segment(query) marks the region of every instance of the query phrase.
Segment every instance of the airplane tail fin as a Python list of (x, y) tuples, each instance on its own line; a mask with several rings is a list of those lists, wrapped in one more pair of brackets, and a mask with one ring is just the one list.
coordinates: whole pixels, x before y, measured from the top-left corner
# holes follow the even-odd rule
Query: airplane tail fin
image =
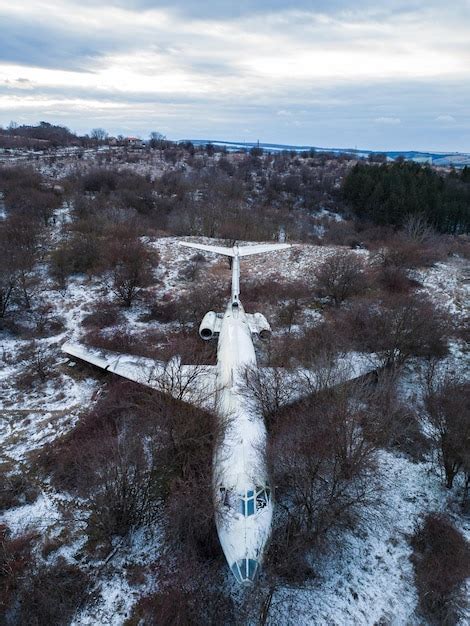
[(233, 257), (237, 256), (237, 249), (239, 257), (287, 249), (292, 245), (283, 243), (277, 244), (269, 244), (251, 245), (234, 248), (206, 245), (180, 241), (179, 245), (204, 251)]

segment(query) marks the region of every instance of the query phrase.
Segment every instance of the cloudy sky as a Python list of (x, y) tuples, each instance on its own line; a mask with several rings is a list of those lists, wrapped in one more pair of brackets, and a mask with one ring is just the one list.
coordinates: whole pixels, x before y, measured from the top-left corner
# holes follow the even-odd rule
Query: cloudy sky
[(455, 0), (452, 4), (434, 0), (345, 1), (341, 0), (234, 0), (101, 0), (0, 0), (0, 124), (47, 121), (64, 124), (81, 133), (99, 125), (112, 133), (147, 135), (156, 129), (173, 139), (190, 138), (260, 141), (326, 146), (383, 149), (420, 149), (470, 151), (470, 0)]

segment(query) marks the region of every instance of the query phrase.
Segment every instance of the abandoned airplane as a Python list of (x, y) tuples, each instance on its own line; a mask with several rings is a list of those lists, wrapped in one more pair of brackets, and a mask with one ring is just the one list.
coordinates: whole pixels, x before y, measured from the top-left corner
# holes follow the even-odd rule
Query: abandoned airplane
[[(62, 348), (65, 353), (135, 382), (143, 384), (204, 408), (215, 410), (223, 425), (221, 438), (215, 450), (213, 466), (213, 493), (216, 525), (221, 545), (231, 571), (239, 583), (250, 584), (257, 575), (270, 534), (273, 514), (273, 500), (265, 458), (266, 430), (261, 412), (246, 392), (246, 372), (258, 370), (252, 335), (259, 334), (262, 338), (270, 333), (270, 325), (262, 313), (246, 314), (240, 299), (240, 258), (250, 255), (287, 250), (290, 244), (266, 244), (227, 248), (184, 242), (179, 243), (184, 246), (232, 257), (232, 282), (231, 297), (224, 313), (208, 312), (203, 318), (199, 330), (202, 340), (218, 338), (217, 365), (184, 365), (176, 358), (165, 364), (146, 358), (90, 349), (79, 344), (65, 343)], [(334, 374), (329, 373), (329, 386), (364, 375), (377, 367), (369, 358), (359, 358), (337, 362)], [(289, 381), (290, 372), (281, 368), (259, 368), (279, 372), (286, 380), (286, 386), (292, 389), (291, 400), (298, 399), (301, 395)], [(303, 389), (313, 389), (316, 373), (305, 373), (310, 383)]]

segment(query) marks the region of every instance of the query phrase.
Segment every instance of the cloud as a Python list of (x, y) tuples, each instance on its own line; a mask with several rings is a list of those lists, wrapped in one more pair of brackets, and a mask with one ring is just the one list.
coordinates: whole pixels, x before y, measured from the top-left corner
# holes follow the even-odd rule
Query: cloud
[(445, 114), (447, 115), (440, 115), (435, 118), (435, 121), (442, 123), (453, 123), (456, 121), (455, 118), (451, 115)]
[(470, 93), (470, 9), (467, 1), (457, 0), (450, 11), (434, 0), (393, 1), (382, 5), (365, 0), (353, 3), (340, 0), (288, 3), (278, 0), (240, 1), (236, 3), (183, 1), (105, 0), (99, 4), (93, 0), (22, 0), (21, 4), (0, 0), (0, 21), (4, 25), (0, 55), (0, 123), (20, 115), (25, 122), (56, 116), (78, 130), (109, 124), (110, 132), (121, 132), (126, 124), (135, 133), (145, 134), (153, 127), (164, 125), (168, 136), (214, 135), (230, 139), (246, 138), (245, 128), (253, 128), (256, 135), (266, 133), (266, 139), (289, 143), (366, 145), (379, 148), (415, 141), (414, 147), (432, 141), (466, 142), (464, 133), (457, 136), (440, 111), (450, 110), (458, 117), (460, 131), (470, 124), (466, 107)]
[(378, 124), (393, 125), (398, 125), (401, 123), (401, 119), (397, 117), (391, 117), (384, 116), (376, 118), (375, 118), (374, 122)]

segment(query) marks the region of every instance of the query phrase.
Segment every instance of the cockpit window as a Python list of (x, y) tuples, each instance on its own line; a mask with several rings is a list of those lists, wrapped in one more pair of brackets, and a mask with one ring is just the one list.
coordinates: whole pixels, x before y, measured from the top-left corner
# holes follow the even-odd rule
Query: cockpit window
[(247, 517), (248, 517), (267, 506), (270, 500), (270, 491), (268, 487), (256, 487), (256, 490), (248, 489), (245, 494), (240, 494), (238, 505), (238, 512)]
[(231, 569), (235, 576), (238, 582), (254, 581), (258, 570), (258, 564), (257, 560), (245, 558), (247, 559), (242, 559), (232, 564)]
[(242, 582), (242, 578), (240, 572), (237, 562), (234, 562), (231, 567), (231, 570), (235, 577), (237, 581), (241, 583)]
[(246, 502), (246, 516), (250, 516), (254, 514), (255, 510), (254, 496), (250, 498), (248, 498)]
[(257, 512), (266, 507), (270, 501), (270, 491), (269, 487), (258, 486), (254, 489), (247, 489), (244, 493), (238, 494), (232, 490), (224, 487), (220, 487), (220, 495), (222, 504), (226, 507), (235, 510), (240, 514), (246, 517), (252, 516)]
[(248, 559), (247, 561), (248, 565), (248, 577), (250, 580), (254, 580), (256, 574), (258, 562), (252, 559)]
[(270, 500), (270, 490), (267, 486), (266, 488), (260, 487), (256, 487), (256, 509), (259, 510), (267, 506)]

